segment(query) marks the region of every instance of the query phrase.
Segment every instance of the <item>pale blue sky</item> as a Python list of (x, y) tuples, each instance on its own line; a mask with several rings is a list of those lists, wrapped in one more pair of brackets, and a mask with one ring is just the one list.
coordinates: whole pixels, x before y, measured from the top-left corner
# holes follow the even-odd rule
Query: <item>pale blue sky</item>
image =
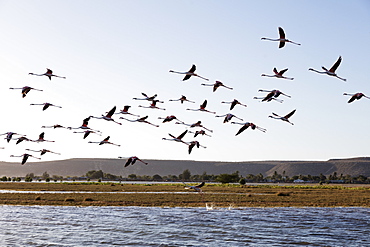
[[(25, 134), (32, 140), (45, 130), (45, 139), (57, 141), (53, 143), (20, 143), (0, 141), (0, 160), (18, 162), (8, 156), (24, 154), (26, 148), (35, 149), (46, 148), (63, 155), (45, 154), (41, 160), (76, 158), (115, 158), (135, 155), (143, 159), (168, 159), (225, 161), (274, 160), (322, 160), (370, 155), (370, 100), (364, 99), (348, 104), (348, 98), (342, 94), (361, 92), (370, 96), (370, 75), (368, 71), (370, 63), (370, 1), (136, 1), (0, 1), (0, 76), (1, 84), (0, 97), (3, 119), (0, 129), (1, 134), (10, 131)], [(130, 112), (149, 116), (148, 121), (160, 124), (159, 128), (141, 123), (133, 123), (122, 120), (116, 114), (115, 119), (122, 122), (122, 126), (102, 120), (91, 119), (89, 126), (102, 131), (102, 136), (90, 135), (86, 140), (66, 129), (41, 129), (42, 125), (80, 126), (84, 118), (90, 115), (99, 116), (115, 106), (121, 110), (124, 105), (132, 105)], [(191, 123), (201, 120), (206, 127), (214, 130), (211, 137), (204, 136), (195, 138), (207, 149), (196, 149), (189, 155), (184, 144), (161, 140), (170, 133), (177, 136), (187, 128), (173, 123), (162, 124), (158, 117), (175, 115), (183, 121)], [(222, 115), (230, 112), (229, 105), (219, 103), (236, 98), (249, 106), (245, 108), (238, 106), (230, 113), (267, 129), (267, 133), (249, 130), (235, 137), (240, 125), (223, 124), (222, 119), (208, 113), (186, 111), (185, 108), (197, 108), (204, 100), (208, 100), (208, 109)], [(204, 81), (198, 78), (182, 81), (183, 75), (169, 73), (169, 70), (186, 71), (195, 63), (198, 73), (214, 82), (218, 79), (235, 90), (220, 88), (214, 93), (211, 88), (200, 86)], [(258, 89), (278, 89), (293, 97), (281, 103), (276, 102), (262, 103), (252, 98), (263, 95)], [(160, 105), (167, 111), (139, 108), (138, 105), (149, 103), (131, 100), (141, 96), (141, 91), (151, 95), (158, 94), (158, 99), (166, 101)], [(347, 82), (307, 70), (311, 67), (319, 70), (323, 66), (330, 68), (340, 55), (344, 59), (337, 71), (338, 75), (347, 78)], [(279, 50), (277, 42), (261, 41), (261, 37), (278, 38), (278, 26), (283, 27), (287, 38), (303, 45), (299, 46), (290, 44)], [(296, 78), (292, 81), (262, 77), (262, 73), (271, 74), (274, 66), (279, 70), (289, 68), (285, 75)], [(291, 119), (294, 125), (268, 118), (272, 111), (284, 116), (294, 109), (298, 109)], [(23, 100), (19, 91), (9, 90), (9, 87), (21, 87), (26, 85), (45, 90), (41, 92), (31, 91)], [(31, 76), (28, 72), (43, 73), (49, 68), (66, 79)], [(28, 104), (49, 102), (64, 107), (47, 109), (44, 113), (39, 107)], [(88, 141), (99, 141), (109, 135), (111, 141), (122, 146), (89, 144)], [(183, 95), (197, 103), (168, 102)], [(184, 141), (194, 141), (192, 134), (186, 134)]]

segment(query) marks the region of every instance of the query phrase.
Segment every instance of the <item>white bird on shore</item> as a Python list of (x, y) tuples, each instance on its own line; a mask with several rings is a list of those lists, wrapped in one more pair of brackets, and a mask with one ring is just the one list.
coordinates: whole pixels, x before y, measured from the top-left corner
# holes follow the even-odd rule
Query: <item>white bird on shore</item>
[(201, 189), (205, 184), (205, 182), (201, 182), (200, 184), (193, 186), (191, 186), (183, 182), (184, 186), (185, 184), (185, 189), (191, 189), (197, 192), (198, 192), (202, 193), (202, 189)]

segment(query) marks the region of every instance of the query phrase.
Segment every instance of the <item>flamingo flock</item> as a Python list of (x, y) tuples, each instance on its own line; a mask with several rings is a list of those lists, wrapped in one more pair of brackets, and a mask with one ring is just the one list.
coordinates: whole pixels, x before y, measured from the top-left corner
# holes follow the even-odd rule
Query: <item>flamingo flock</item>
[[(83, 134), (82, 139), (91, 138), (90, 134), (102, 135), (102, 131), (91, 129), (88, 122), (92, 119), (102, 119), (122, 126), (122, 123), (112, 118), (118, 114), (125, 115), (118, 118), (130, 122), (134, 122), (145, 123), (156, 127), (160, 127), (160, 125), (148, 121), (149, 116), (141, 116), (129, 112), (131, 105), (124, 105), (122, 110), (116, 111), (118, 107), (114, 106), (107, 112), (99, 116), (90, 115), (82, 120), (82, 125), (78, 127), (65, 127), (59, 124), (42, 126), (41, 128), (62, 128), (70, 130), (81, 130), (72, 132)], [(185, 130), (182, 131), (180, 135), (176, 136), (168, 134), (171, 138), (161, 138), (164, 140), (178, 142), (186, 145), (189, 156), (195, 148), (201, 148), (207, 148), (200, 144), (197, 139), (189, 140), (184, 140), (187, 133), (194, 134), (192, 138), (198, 138), (202, 136), (213, 137), (207, 133), (213, 133), (213, 130), (204, 127), (201, 120), (191, 123), (186, 123), (180, 120), (174, 115), (171, 114), (165, 117), (158, 117), (163, 124), (169, 125), (168, 123), (176, 120), (175, 124), (184, 126)], [(267, 129), (261, 127), (252, 122), (246, 122), (241, 118), (230, 112), (223, 115), (216, 115), (216, 111), (211, 111), (206, 108), (209, 100), (205, 99), (199, 108), (187, 108), (186, 111), (197, 111), (215, 114), (216, 118), (223, 117), (223, 123), (231, 123), (231, 125), (243, 125), (236, 132), (235, 136), (239, 135), (248, 129), (253, 130), (258, 130), (266, 134)], [(12, 140), (16, 140), (16, 144), (23, 142), (33, 142), (37, 143), (52, 142), (56, 141), (44, 139), (45, 133), (41, 133), (38, 139), (34, 140), (30, 139), (25, 135), (12, 132), (7, 132), (1, 135), (5, 135), (5, 139), (8, 143)], [(157, 107), (158, 102), (164, 105), (165, 101), (157, 100), (158, 94), (151, 95), (141, 92), (142, 97), (135, 97), (131, 100), (146, 101), (150, 105), (138, 105), (138, 107), (166, 111), (166, 108)], [(269, 90), (259, 88), (258, 92), (267, 93), (264, 97), (253, 97), (264, 102), (276, 101), (282, 103), (284, 102), (278, 96), (284, 96), (289, 99), (293, 97), (277, 89)], [(189, 70), (182, 72), (171, 70), (168, 71), (171, 73), (184, 75), (181, 81), (188, 81), (197, 80), (192, 78), (197, 78), (207, 81), (211, 80), (196, 73), (197, 68), (194, 63)], [(342, 57), (340, 56), (329, 70), (322, 66), (322, 71), (311, 68), (308, 70), (321, 74), (326, 74), (346, 82), (346, 79), (338, 76), (336, 72), (342, 61)], [(301, 44), (292, 41), (286, 38), (284, 29), (278, 26), (279, 38), (275, 39), (262, 37), (261, 40), (279, 42), (279, 49), (284, 47), (288, 43), (300, 46)], [(285, 76), (288, 68), (279, 70), (274, 66), (272, 74), (263, 74), (260, 76), (289, 80), (291, 81), (295, 78)], [(273, 113), (265, 117), (284, 121), (292, 125), (291, 119), (296, 112), (296, 109), (283, 116)], [(212, 91), (215, 92), (222, 87), (234, 91), (233, 87), (226, 86), (223, 82), (217, 80), (213, 83), (207, 84), (201, 82), (200, 86), (212, 87)], [(237, 99), (219, 102), (222, 104), (230, 104), (229, 111), (235, 110), (235, 106), (248, 108), (247, 104), (243, 104)], [(351, 96), (347, 103), (351, 103), (362, 98), (370, 98), (363, 93), (359, 92), (357, 93), (344, 93), (345, 96)], [(55, 78), (66, 79), (66, 77), (55, 75), (52, 70), (48, 69), (44, 74), (29, 73), (29, 75), (39, 76), (40, 77), (44, 76), (50, 79)], [(17, 88), (8, 88), (12, 90), (21, 90), (22, 99), (32, 90), (42, 92), (42, 89), (38, 89), (28, 86)], [(129, 156), (125, 162), (124, 167), (133, 166), (137, 160), (146, 165), (149, 164), (136, 156)], [(95, 143), (100, 145), (107, 144), (119, 147), (122, 145), (110, 142), (110, 136), (100, 141), (89, 141), (86, 143)], [(41, 156), (47, 153), (61, 155), (61, 153), (51, 151), (44, 148), (37, 150), (27, 148), (26, 151), (37, 152)], [(43, 112), (50, 107), (62, 108), (63, 107), (49, 103), (32, 103), (31, 106), (42, 106)], [(170, 102), (190, 103), (192, 104), (197, 103), (182, 95), (182, 97), (168, 100)], [(11, 155), (11, 157), (22, 157), (21, 164), (24, 165), (27, 161), (29, 157), (40, 159), (25, 152), (23, 155)], [(203, 183), (197, 186), (186, 186), (199, 192), (204, 183)], [(230, 122), (234, 118), (242, 122)], [(190, 131), (193, 127), (201, 130)], [(118, 156), (120, 160), (126, 157)], [(221, 89), (216, 93), (222, 93)]]

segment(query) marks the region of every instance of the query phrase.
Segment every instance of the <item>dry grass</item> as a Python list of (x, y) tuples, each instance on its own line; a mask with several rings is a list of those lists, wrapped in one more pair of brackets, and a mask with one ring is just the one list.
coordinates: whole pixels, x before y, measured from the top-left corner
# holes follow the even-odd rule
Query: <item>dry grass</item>
[[(265, 185), (251, 186), (229, 185), (218, 185), (208, 184), (203, 188), (204, 194), (195, 193), (159, 193), (162, 192), (186, 192), (183, 185), (179, 184), (156, 184), (150, 185), (140, 184), (116, 184), (113, 186), (109, 183), (16, 183), (6, 182), (0, 184), (0, 190), (42, 191), (43, 193), (0, 193), (0, 204), (15, 205), (54, 205), (77, 206), (145, 206), (168, 207), (202, 207), (207, 203), (211, 203), (218, 207), (227, 207), (231, 205), (235, 207), (350, 207), (354, 206), (361, 207), (370, 207), (370, 186), (359, 186), (355, 187), (341, 186), (327, 186), (311, 185), (293, 186), (289, 185), (285, 186)], [(108, 193), (110, 192), (152, 192), (150, 193)], [(45, 193), (48, 191), (63, 191), (67, 193)], [(86, 193), (88, 192), (100, 192), (98, 193)]]

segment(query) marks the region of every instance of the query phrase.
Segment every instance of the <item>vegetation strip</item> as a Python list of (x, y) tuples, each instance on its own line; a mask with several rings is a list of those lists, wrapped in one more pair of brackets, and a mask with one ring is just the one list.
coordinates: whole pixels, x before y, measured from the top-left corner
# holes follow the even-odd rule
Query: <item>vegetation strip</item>
[[(182, 184), (130, 184), (108, 183), (18, 183), (6, 182), (0, 184), (0, 190), (40, 191), (40, 193), (0, 193), (0, 205), (50, 205), (73, 206), (145, 206), (168, 207), (204, 207), (206, 203), (221, 207), (343, 207), (370, 207), (370, 185), (361, 186), (335, 185), (298, 185), (294, 186), (264, 185), (211, 184), (206, 184), (203, 188), (204, 193), (160, 193), (156, 194), (150, 193), (109, 193), (113, 192), (180, 192), (187, 191)], [(64, 191), (67, 193), (45, 193), (48, 191)]]

